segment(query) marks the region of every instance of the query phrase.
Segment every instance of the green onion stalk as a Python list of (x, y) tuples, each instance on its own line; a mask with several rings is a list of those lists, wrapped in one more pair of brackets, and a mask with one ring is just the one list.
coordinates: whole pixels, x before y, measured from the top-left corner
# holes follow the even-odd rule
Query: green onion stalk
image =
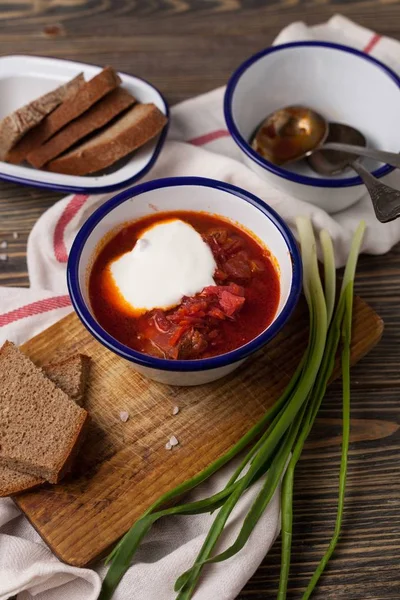
[[(327, 388), (328, 383), (333, 371), (337, 349), (339, 345), (343, 324), (350, 319), (350, 333), (347, 329), (347, 336), (348, 348), (350, 348), (352, 315), (353, 285), (357, 260), (361, 245), (365, 228), (365, 224), (361, 222), (354, 236), (346, 267), (339, 300), (335, 311), (333, 314), (333, 302), (335, 295), (335, 284), (333, 279), (329, 282), (330, 274), (325, 267), (325, 293), (328, 315), (330, 314), (332, 321), (329, 329), (325, 353), (318, 376), (310, 396), (310, 400), (301, 432), (295, 444), (291, 458), (282, 483), (281, 505), (282, 539), (281, 569), (278, 596), (278, 600), (284, 600), (286, 596), (290, 564), (293, 517), (293, 485), (295, 468), (300, 457), (306, 440), (311, 430)], [(334, 264), (333, 247), (325, 232), (321, 232), (321, 239), (325, 266), (329, 264)], [(343, 362), (348, 359), (347, 370), (350, 370), (350, 357), (345, 354), (346, 346), (344, 346), (342, 354), (342, 372), (345, 372)], [(342, 463), (347, 454), (348, 447), (344, 444), (342, 448)], [(342, 502), (344, 499), (344, 484), (341, 476), (340, 485)], [(313, 590), (318, 579), (315, 573), (314, 577)], [(327, 559), (318, 576), (319, 577), (327, 562)], [(308, 595), (303, 595), (303, 600), (311, 594), (312, 589)], [(341, 473), (345, 470), (342, 464)]]
[(342, 381), (342, 446), (339, 483), (338, 505), (334, 533), (327, 549), (311, 579), (303, 595), (302, 600), (308, 600), (316, 586), (325, 568), (335, 549), (340, 536), (342, 526), (348, 465), (348, 456), (350, 436), (350, 377), (351, 345), (354, 287), (354, 280), (358, 256), (360, 251), (365, 230), (365, 223), (361, 222), (355, 234), (344, 274), (341, 291), (341, 300), (344, 305), (344, 314), (342, 324), (342, 350), (341, 359)]
[[(317, 414), (333, 369), (335, 357), (341, 334), (343, 341), (342, 367), (344, 387), (344, 407), (342, 459), (338, 516), (334, 537), (303, 598), (309, 597), (335, 548), (339, 535), (343, 511), (349, 430), (349, 362), (354, 274), (364, 229), (362, 225), (357, 230), (346, 267), (340, 298), (335, 310), (335, 287), (336, 277), (332, 242), (327, 232), (321, 232), (320, 239), (324, 261), (324, 288), (321, 282), (318, 268), (316, 242), (311, 223), (307, 218), (298, 218), (297, 222), (303, 265), (303, 287), (309, 311), (310, 330), (307, 349), (284, 392), (272, 408), (225, 454), (200, 473), (162, 496), (142, 515), (114, 548), (107, 560), (111, 564), (103, 583), (100, 600), (109, 600), (129, 566), (143, 538), (158, 519), (171, 515), (193, 515), (218, 510), (201, 549), (192, 567), (179, 577), (175, 585), (178, 600), (189, 600), (192, 596), (204, 566), (210, 562), (220, 562), (231, 557), (243, 548), (282, 480), (282, 564), (278, 600), (285, 599), (290, 565), (293, 483), (294, 470)], [(263, 482), (234, 542), (229, 548), (217, 555), (212, 554), (232, 511), (246, 490), (263, 477)], [(214, 495), (195, 502), (171, 505), (211, 476), (247, 447), (247, 452), (223, 489)]]

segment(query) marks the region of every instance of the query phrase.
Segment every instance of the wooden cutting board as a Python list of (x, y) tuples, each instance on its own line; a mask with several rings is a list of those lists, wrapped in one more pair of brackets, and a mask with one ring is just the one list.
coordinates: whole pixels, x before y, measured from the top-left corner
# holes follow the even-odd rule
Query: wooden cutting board
[[(287, 326), (265, 349), (252, 357), (234, 374), (214, 383), (192, 388), (169, 387), (143, 378), (137, 374), (123, 361), (93, 339), (73, 313), (26, 343), (22, 348), (39, 365), (79, 352), (91, 355), (93, 362), (85, 405), (92, 418), (89, 432), (77, 462), (73, 477), (59, 485), (46, 487), (18, 496), (15, 500), (42, 537), (61, 560), (73, 565), (84, 566), (105, 553), (158, 496), (197, 473), (231, 447), (262, 415), (267, 407), (271, 406), (285, 387), (301, 356), (306, 344), (308, 329), (306, 307), (301, 303)], [(379, 341), (383, 328), (382, 320), (358, 297), (355, 302), (352, 354), (354, 364)], [(180, 445), (166, 451), (165, 445), (171, 435), (175, 435)], [(130, 416), (126, 423), (120, 422), (119, 411), (128, 411)], [(174, 406), (181, 408), (177, 415), (173, 415)]]

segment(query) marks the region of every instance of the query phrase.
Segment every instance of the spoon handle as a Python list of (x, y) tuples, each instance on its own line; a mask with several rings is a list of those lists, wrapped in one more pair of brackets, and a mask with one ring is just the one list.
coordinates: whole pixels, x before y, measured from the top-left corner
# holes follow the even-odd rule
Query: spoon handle
[(397, 168), (400, 168), (400, 154), (396, 153), (378, 150), (361, 146), (332, 142), (327, 142), (320, 149), (332, 150), (346, 152), (350, 154), (372, 158), (380, 162), (389, 164)]
[(368, 190), (371, 198), (377, 219), (381, 222), (384, 223), (397, 219), (400, 215), (400, 191), (386, 185), (373, 176), (373, 175), (357, 162), (353, 162), (350, 167), (360, 176)]

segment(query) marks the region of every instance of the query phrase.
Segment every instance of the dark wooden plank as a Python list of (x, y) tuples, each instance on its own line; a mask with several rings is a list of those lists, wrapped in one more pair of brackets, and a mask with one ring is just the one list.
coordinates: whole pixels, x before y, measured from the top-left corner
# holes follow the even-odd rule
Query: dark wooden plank
[[(339, 1), (301, 0), (135, 0), (71, 0), (67, 2), (23, 1), (0, 1), (0, 54), (21, 53), (51, 55), (113, 66), (148, 78), (161, 88), (172, 103), (222, 85), (235, 67), (247, 56), (270, 43), (282, 27), (296, 20), (305, 20), (310, 24), (324, 21), (334, 14), (340, 13), (381, 33), (400, 39), (400, 0), (357, 0)], [(398, 466), (400, 455), (399, 415), (398, 406), (400, 383), (400, 245), (384, 257), (362, 257), (356, 289), (384, 319), (386, 326), (381, 343), (353, 370), (353, 418), (362, 421), (352, 441), (348, 500), (344, 532), (338, 550), (314, 597), (318, 600), (398, 599), (400, 595), (399, 557), (400, 499)], [(296, 482), (294, 560), (289, 598), (298, 598), (332, 531), (335, 506), (335, 476), (339, 465), (338, 423), (340, 416), (340, 388), (336, 383), (328, 393), (321, 414), (321, 422), (300, 464)], [(11, 244), (7, 263), (0, 262), (0, 285), (28, 285), (24, 252), (27, 236), (37, 218), (61, 195), (0, 183), (0, 241), (14, 231), (20, 232), (19, 240)], [(258, 600), (275, 597), (279, 571), (279, 546), (278, 542), (264, 563), (239, 596), (240, 600)]]

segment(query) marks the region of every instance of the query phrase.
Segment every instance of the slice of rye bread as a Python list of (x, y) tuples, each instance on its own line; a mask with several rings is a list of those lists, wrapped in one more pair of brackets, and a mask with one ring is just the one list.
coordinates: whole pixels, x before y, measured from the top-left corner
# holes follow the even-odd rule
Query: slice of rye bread
[[(62, 390), (79, 405), (83, 402), (85, 389), (87, 382), (91, 361), (90, 357), (80, 354), (68, 358), (62, 361), (44, 366), (43, 370), (50, 379)], [(37, 487), (45, 482), (45, 480), (4, 466), (0, 466), (0, 497), (5, 497), (21, 493)]]
[(134, 150), (138, 148), (157, 135), (165, 126), (167, 119), (163, 113), (153, 104), (137, 104), (110, 126), (104, 130), (76, 148), (48, 163), (45, 168), (54, 172), (81, 176), (100, 171), (111, 165)]
[(81, 115), (107, 94), (119, 86), (121, 81), (117, 73), (110, 67), (106, 67), (97, 75), (82, 86), (74, 95), (69, 97), (55, 110), (36, 127), (25, 136), (7, 157), (10, 162), (21, 162), (26, 159), (27, 155), (34, 150), (39, 147), (63, 127)]
[(131, 107), (136, 101), (134, 97), (125, 90), (121, 88), (117, 88), (108, 94), (82, 115), (67, 125), (58, 133), (53, 136), (44, 144), (27, 155), (27, 161), (34, 167), (39, 168), (68, 149), (79, 141), (95, 131), (101, 128), (121, 113)]
[(12, 343), (6, 342), (0, 350), (0, 464), (47, 480), (52, 483), (57, 483), (68, 470), (77, 452), (88, 422), (88, 413), (78, 406), (60, 389), (27, 357)]
[(4, 466), (0, 466), (0, 498), (16, 495), (27, 491), (32, 490), (45, 483), (45, 480)]
[(43, 366), (43, 370), (47, 377), (50, 379), (79, 406), (83, 406), (86, 386), (88, 379), (91, 362), (91, 358), (87, 355), (77, 354), (66, 359)]
[(8, 159), (8, 153), (13, 146), (29, 131), (40, 123), (44, 118), (61, 104), (69, 95), (73, 94), (86, 83), (82, 73), (75, 78), (63, 85), (20, 108), (4, 118), (0, 122), (0, 160)]

